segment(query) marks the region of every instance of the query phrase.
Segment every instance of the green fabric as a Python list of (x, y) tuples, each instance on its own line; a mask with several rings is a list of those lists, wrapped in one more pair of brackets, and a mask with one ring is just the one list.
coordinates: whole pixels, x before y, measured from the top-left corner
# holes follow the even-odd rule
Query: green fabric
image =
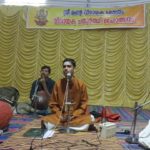
[(25, 137), (31, 137), (42, 138), (44, 134), (45, 131), (43, 129), (39, 128), (32, 128), (30, 129), (22, 135)]

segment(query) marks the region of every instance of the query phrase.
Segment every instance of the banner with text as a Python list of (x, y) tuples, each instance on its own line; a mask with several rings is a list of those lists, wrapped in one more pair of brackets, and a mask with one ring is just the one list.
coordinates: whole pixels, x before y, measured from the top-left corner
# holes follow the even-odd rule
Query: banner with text
[(75, 7), (67, 8), (62, 8), (54, 7), (50, 8), (42, 7), (30, 7), (28, 8), (27, 17), (27, 28), (39, 28), (60, 29), (86, 29), (107, 28), (141, 28), (145, 27), (145, 8), (144, 3), (140, 5), (130, 6), (126, 7), (102, 8), (73, 8)]

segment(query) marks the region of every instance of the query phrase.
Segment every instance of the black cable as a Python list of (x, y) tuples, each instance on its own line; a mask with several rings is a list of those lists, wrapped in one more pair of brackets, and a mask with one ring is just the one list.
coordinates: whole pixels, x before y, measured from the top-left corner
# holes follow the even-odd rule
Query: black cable
[[(41, 133), (41, 137), (42, 135), (41, 140), (41, 146), (42, 148), (42, 143), (45, 130), (45, 125), (44, 127), (43, 122), (41, 122), (41, 129), (40, 127)], [(29, 150), (33, 150), (33, 147), (32, 147), (35, 140), (38, 136), (39, 135), (35, 135), (33, 139), (31, 141)]]
[(32, 146), (34, 141), (35, 140), (37, 136), (35, 136), (31, 141), (31, 142), (29, 150), (33, 150)]
[(103, 127), (99, 127), (99, 130), (96, 130), (97, 139), (100, 145), (101, 145), (101, 140), (100, 139), (102, 128)]
[(43, 144), (43, 139), (45, 132), (46, 128), (43, 121), (41, 121), (41, 136), (42, 134), (41, 143), (41, 150), (42, 150)]
[[(33, 150), (33, 144), (35, 140), (38, 136), (39, 135), (35, 135), (31, 142), (29, 150)], [(41, 134), (42, 136), (44, 132), (44, 129), (41, 129)], [(43, 136), (41, 137), (41, 141), (44, 141), (43, 140)], [(42, 142), (41, 143), (41, 148), (42, 146)]]

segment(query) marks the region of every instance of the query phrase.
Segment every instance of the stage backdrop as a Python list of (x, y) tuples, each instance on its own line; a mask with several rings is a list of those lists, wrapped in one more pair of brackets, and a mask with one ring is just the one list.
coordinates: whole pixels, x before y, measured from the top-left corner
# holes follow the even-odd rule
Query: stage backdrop
[[(51, 77), (55, 80), (57, 80), (62, 77), (62, 61), (65, 57), (69, 57), (73, 58), (77, 61), (76, 76), (85, 82), (88, 88), (89, 104), (96, 105), (123, 106), (133, 107), (135, 101), (142, 103), (150, 100), (150, 23), (150, 5), (146, 5), (146, 27), (142, 29), (105, 29), (83, 30), (66, 30), (34, 29), (26, 29), (26, 7), (14, 7), (0, 6), (0, 86), (14, 86), (20, 91), (20, 97), (19, 101), (28, 101), (29, 93), (32, 81), (38, 78), (41, 65), (50, 65), (52, 69)], [(150, 109), (150, 104), (146, 106)]]

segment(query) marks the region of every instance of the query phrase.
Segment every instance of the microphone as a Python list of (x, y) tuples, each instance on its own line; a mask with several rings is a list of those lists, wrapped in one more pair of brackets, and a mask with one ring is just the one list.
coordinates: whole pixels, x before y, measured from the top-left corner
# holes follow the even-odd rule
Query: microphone
[(71, 80), (72, 76), (72, 75), (69, 71), (66, 76), (67, 78), (67, 80)]

